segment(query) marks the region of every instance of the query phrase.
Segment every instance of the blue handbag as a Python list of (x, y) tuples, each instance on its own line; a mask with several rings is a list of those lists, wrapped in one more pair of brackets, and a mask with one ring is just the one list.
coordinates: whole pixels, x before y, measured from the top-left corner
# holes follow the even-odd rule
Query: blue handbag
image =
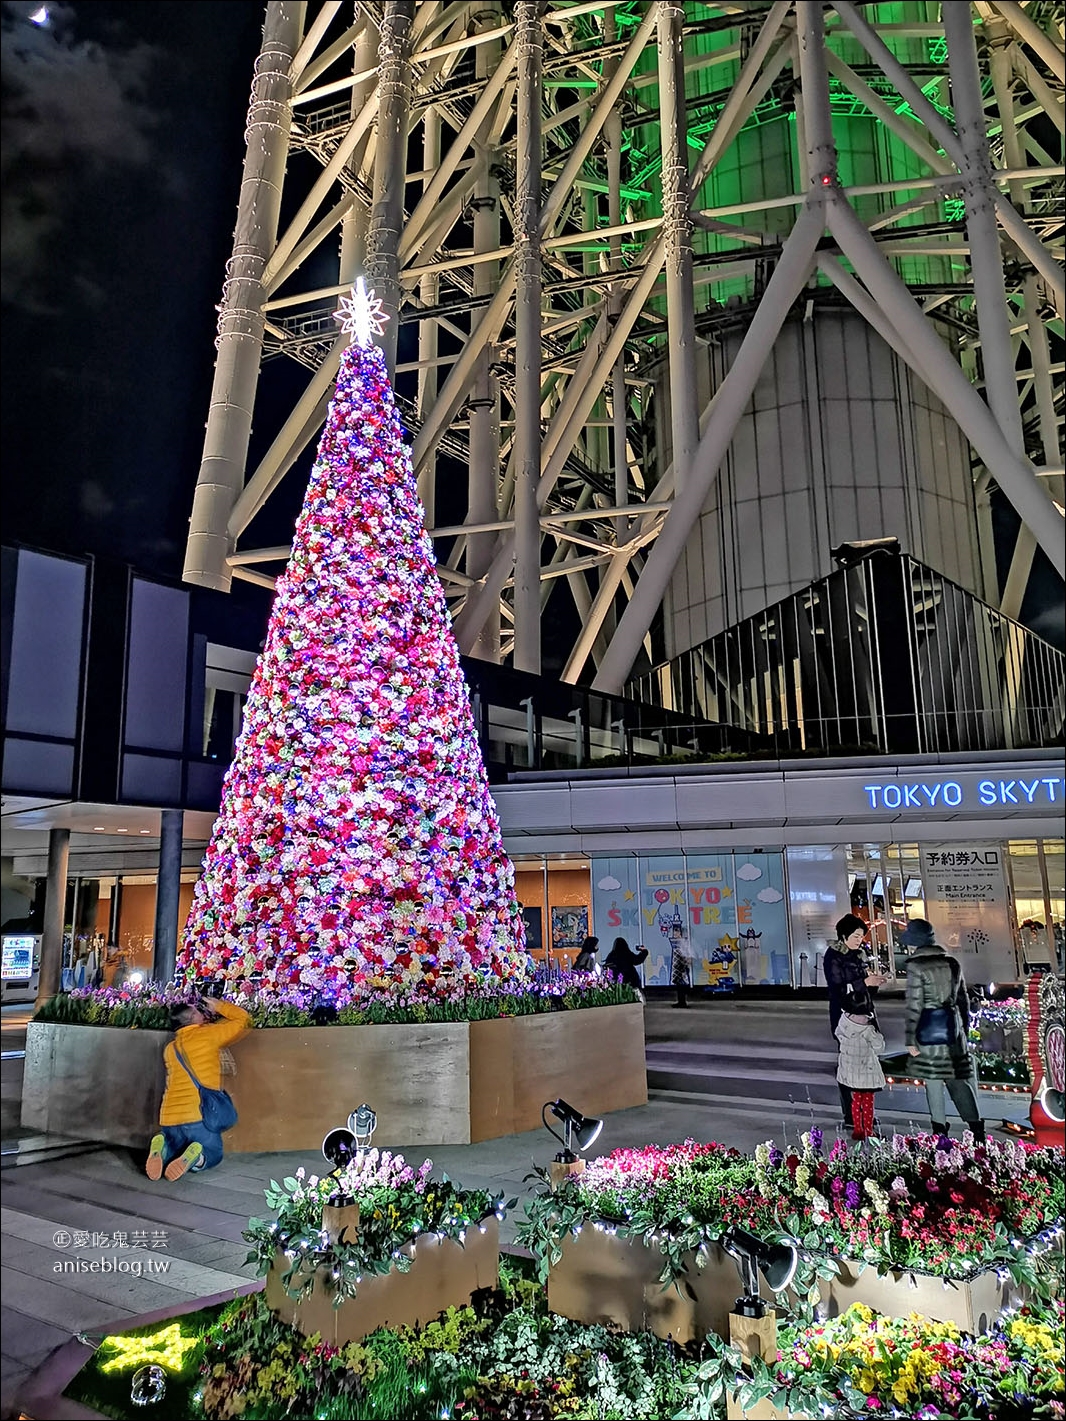
[(952, 987), (952, 994), (948, 1001), (939, 1006), (922, 1008), (915, 1031), (915, 1042), (920, 1046), (954, 1046), (958, 1038), (958, 1026), (955, 1001), (958, 991), (957, 963), (949, 959)]
[(206, 1088), (198, 1079), (175, 1041), (175, 1050), (177, 1058), (198, 1089), (200, 1101), (202, 1123), (206, 1129), (214, 1133), (222, 1133), (232, 1128), (238, 1122), (238, 1115), (234, 1102), (226, 1090)]

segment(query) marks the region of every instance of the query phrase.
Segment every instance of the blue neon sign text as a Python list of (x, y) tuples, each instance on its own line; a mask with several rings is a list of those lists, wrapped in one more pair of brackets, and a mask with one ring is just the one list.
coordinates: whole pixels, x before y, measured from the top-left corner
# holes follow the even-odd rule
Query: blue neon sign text
[[(973, 795), (968, 795), (963, 785), (953, 779), (932, 782), (868, 784), (863, 786), (871, 809), (878, 810), (960, 808), (969, 799), (973, 802)], [(1032, 779), (987, 779), (979, 781), (976, 787), (976, 802), (982, 806), (1041, 806), (1060, 803), (1064, 800), (1064, 780), (1062, 776), (1049, 776)]]

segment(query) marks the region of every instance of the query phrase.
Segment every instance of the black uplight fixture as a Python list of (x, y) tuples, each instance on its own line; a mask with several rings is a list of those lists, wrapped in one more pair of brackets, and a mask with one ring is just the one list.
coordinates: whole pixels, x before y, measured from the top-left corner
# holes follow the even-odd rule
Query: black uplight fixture
[(771, 1291), (777, 1293), (786, 1289), (794, 1277), (798, 1263), (798, 1252), (794, 1243), (787, 1239), (774, 1243), (768, 1243), (743, 1229), (735, 1228), (725, 1233), (719, 1241), (722, 1248), (734, 1258), (742, 1281), (743, 1295), (737, 1299), (733, 1312), (738, 1316), (758, 1319), (766, 1316), (767, 1308), (760, 1295), (759, 1276), (760, 1272)]
[[(555, 1158), (558, 1163), (573, 1164), (579, 1159), (573, 1147), (583, 1152), (587, 1150), (599, 1136), (603, 1126), (603, 1120), (593, 1117), (586, 1117), (562, 1099), (546, 1103), (542, 1108), (542, 1120), (546, 1128), (563, 1145), (563, 1149)], [(547, 1117), (549, 1112), (563, 1125), (562, 1135), (550, 1124)]]

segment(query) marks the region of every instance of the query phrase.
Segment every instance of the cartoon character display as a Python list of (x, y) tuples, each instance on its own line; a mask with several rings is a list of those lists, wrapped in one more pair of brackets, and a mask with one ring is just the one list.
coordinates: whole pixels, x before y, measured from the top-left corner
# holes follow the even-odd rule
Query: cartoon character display
[(764, 958), (760, 943), (763, 933), (755, 931), (754, 927), (749, 926), (740, 940), (743, 979), (746, 985), (753, 985), (765, 981), (767, 977), (765, 956)]

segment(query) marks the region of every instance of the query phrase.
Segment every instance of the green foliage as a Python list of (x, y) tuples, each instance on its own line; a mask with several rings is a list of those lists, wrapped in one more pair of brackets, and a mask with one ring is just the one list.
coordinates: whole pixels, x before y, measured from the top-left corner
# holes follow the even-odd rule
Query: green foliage
[[(305, 1179), (302, 1171), (280, 1183), (272, 1179), (264, 1193), (268, 1207), (278, 1213), (275, 1219), (252, 1218), (243, 1236), (252, 1246), (247, 1258), (264, 1275), (282, 1255), (288, 1262), (281, 1280), (291, 1296), (299, 1298), (315, 1288), (326, 1288), (336, 1307), (355, 1295), (363, 1277), (411, 1270), (417, 1238), (431, 1234), (464, 1242), (467, 1231), (481, 1227), (483, 1220), (495, 1213), (504, 1217), (504, 1198), (482, 1190), (462, 1190), (445, 1176), (440, 1180), (430, 1179), (428, 1161), (417, 1174), (400, 1156), (374, 1149), (356, 1157), (345, 1171), (320, 1179), (313, 1175)], [(322, 1229), (323, 1205), (339, 1194), (361, 1206), (358, 1230), (332, 1242)]]
[[(984, 1337), (969, 1337), (954, 1325), (916, 1317), (889, 1320), (857, 1304), (832, 1322), (781, 1326), (777, 1360), (746, 1363), (737, 1350), (715, 1337), (685, 1348), (646, 1333), (628, 1333), (552, 1315), (526, 1264), (504, 1258), (498, 1288), (476, 1294), (470, 1306), (450, 1308), (422, 1328), (383, 1329), (341, 1348), (301, 1334), (272, 1315), (260, 1293), (181, 1320), (183, 1335), (198, 1340), (168, 1380), (167, 1398), (159, 1414), (199, 1421), (291, 1421), (295, 1418), (374, 1421), (437, 1421), (446, 1414), (460, 1421), (650, 1421), (653, 1417), (721, 1421), (730, 1392), (747, 1408), (767, 1399), (789, 1416), (932, 1415), (969, 1421), (1021, 1421), (1054, 1416), (1063, 1390), (1063, 1305), (1061, 1299), (1013, 1313)], [(129, 1417), (131, 1371), (116, 1376), (103, 1370), (131, 1334), (106, 1341), (69, 1394), (107, 1416)], [(137, 1330), (150, 1348), (168, 1324)]]

